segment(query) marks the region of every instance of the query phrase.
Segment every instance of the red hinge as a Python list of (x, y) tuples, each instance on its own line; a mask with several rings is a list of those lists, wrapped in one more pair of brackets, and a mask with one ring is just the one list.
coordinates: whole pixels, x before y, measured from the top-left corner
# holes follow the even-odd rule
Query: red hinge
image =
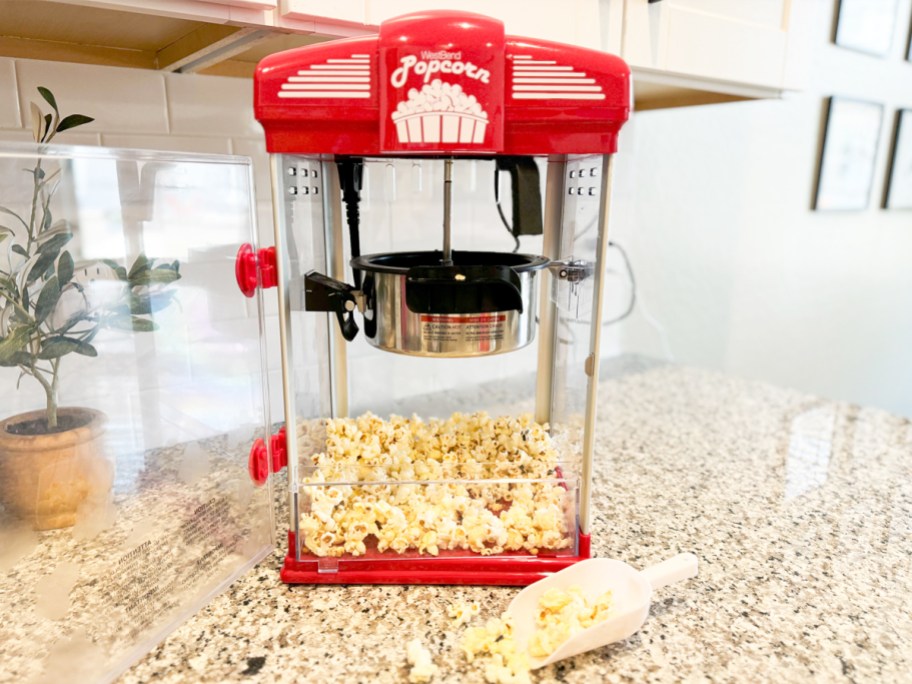
[(248, 462), (248, 472), (255, 485), (260, 486), (266, 483), (271, 472), (278, 472), (287, 465), (286, 431), (284, 427), (269, 438), (272, 455), (272, 469), (269, 468), (268, 452), (265, 442), (262, 438), (258, 438), (251, 447)]
[(236, 257), (235, 274), (237, 283), (242, 293), (248, 297), (253, 297), (258, 285), (264, 288), (276, 287), (278, 280), (276, 261), (276, 252), (275, 247), (262, 248), (257, 253), (249, 243), (245, 243), (240, 246)]

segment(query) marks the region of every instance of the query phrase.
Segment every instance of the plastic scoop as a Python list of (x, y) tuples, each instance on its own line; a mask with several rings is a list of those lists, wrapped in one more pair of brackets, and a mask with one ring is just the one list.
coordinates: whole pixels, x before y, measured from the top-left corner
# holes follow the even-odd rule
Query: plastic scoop
[(512, 618), (514, 638), (518, 652), (525, 651), (535, 630), (539, 599), (548, 590), (554, 588), (566, 590), (573, 586), (579, 586), (587, 601), (591, 602), (610, 589), (613, 593), (613, 604), (607, 619), (572, 635), (546, 658), (529, 657), (530, 669), (537, 669), (568, 657), (624, 639), (635, 633), (646, 620), (653, 591), (673, 583), (696, 576), (698, 567), (698, 558), (690, 553), (683, 553), (640, 571), (621, 561), (601, 558), (588, 559), (568, 567), (523, 589), (508, 606), (506, 614)]

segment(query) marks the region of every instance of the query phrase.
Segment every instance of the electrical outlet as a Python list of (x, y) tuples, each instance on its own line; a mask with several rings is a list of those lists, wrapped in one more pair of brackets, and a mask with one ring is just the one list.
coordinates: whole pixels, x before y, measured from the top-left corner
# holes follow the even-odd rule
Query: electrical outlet
[(84, 287), (96, 281), (117, 281), (118, 278), (113, 268), (102, 262), (84, 262), (75, 266), (72, 281)]

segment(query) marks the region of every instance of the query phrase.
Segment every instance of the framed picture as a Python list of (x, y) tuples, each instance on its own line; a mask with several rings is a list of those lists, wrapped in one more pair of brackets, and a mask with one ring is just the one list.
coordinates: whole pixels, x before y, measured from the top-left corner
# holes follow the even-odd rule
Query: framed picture
[(883, 105), (841, 97), (830, 97), (827, 102), (813, 209), (821, 210), (862, 210), (868, 208), (883, 115)]
[(834, 39), (834, 43), (840, 46), (880, 57), (886, 56), (891, 49), (894, 32), (897, 0), (839, 0)]
[(907, 40), (906, 56), (906, 60), (912, 62), (912, 21), (910, 21), (910, 25), (909, 34)]
[(883, 207), (890, 209), (912, 209), (912, 110), (904, 109), (897, 112), (893, 138), (892, 152), (885, 187)]

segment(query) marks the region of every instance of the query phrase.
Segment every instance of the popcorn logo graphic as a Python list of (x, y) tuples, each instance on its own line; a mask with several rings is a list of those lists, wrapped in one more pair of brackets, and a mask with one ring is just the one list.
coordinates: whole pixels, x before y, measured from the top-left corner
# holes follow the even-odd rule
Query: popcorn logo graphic
[(409, 90), (407, 100), (400, 102), (391, 117), (396, 126), (399, 143), (449, 143), (480, 144), (484, 142), (488, 121), (488, 115), (474, 96), (466, 94), (460, 85), (445, 82), (435, 79), (418, 90), (414, 88)]

